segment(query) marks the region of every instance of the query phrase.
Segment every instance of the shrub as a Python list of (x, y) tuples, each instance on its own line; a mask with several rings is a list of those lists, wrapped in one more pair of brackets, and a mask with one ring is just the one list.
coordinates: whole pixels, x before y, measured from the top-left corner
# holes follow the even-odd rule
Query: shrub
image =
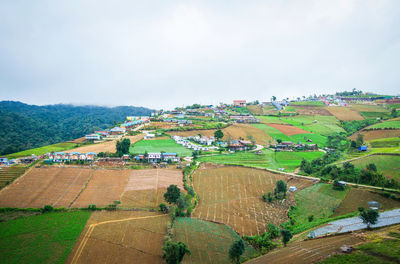
[(88, 206), (88, 210), (95, 211), (97, 210), (97, 206), (93, 204)]
[(43, 213), (52, 212), (54, 210), (53, 206), (49, 205), (45, 205), (42, 210)]

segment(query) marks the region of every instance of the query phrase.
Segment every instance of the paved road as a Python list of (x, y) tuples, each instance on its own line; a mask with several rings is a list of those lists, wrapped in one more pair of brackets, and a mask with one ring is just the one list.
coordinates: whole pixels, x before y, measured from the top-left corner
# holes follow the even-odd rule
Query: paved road
[[(353, 218), (348, 218), (332, 222), (327, 225), (320, 228), (314, 230), (307, 235), (309, 237), (317, 237), (329, 234), (336, 233), (344, 233), (363, 229), (367, 228), (367, 225), (363, 223), (359, 217), (351, 217)], [(373, 228), (386, 226), (400, 223), (400, 209), (394, 209), (396, 210), (386, 211), (381, 213), (376, 224), (370, 226)]]

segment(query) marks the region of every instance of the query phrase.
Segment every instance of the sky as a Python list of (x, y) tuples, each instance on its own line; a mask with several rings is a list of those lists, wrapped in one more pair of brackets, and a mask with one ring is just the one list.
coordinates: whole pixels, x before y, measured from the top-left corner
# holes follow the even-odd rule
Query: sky
[(0, 4), (0, 100), (15, 100), (38, 105), (63, 103), (104, 105), (109, 106), (124, 105), (143, 106), (155, 109), (165, 109), (197, 103), (206, 104), (230, 103), (235, 99), (267, 101), (274, 95), (278, 98), (296, 98), (303, 95), (324, 94), (356, 88), (364, 91), (400, 95), (400, 1), (378, 0), (322, 0), (240, 1), (236, 0), (218, 1), (152, 1), (131, 1), (80, 0), (60, 1), (2, 0)]

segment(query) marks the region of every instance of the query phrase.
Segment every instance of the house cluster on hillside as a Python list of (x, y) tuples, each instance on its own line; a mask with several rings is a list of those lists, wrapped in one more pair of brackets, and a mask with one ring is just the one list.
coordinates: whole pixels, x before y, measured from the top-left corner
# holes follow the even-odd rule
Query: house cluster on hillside
[(270, 148), (276, 149), (278, 151), (318, 151), (318, 145), (316, 144), (299, 144), (301, 143), (296, 144), (290, 141), (285, 141), (278, 144), (274, 144), (270, 145)]
[(229, 141), (228, 147), (230, 151), (245, 151), (253, 149), (255, 146), (253, 142), (245, 140), (234, 140), (230, 142)]
[(94, 152), (82, 153), (76, 152), (68, 153), (60, 152), (57, 152), (53, 153), (48, 153), (46, 156), (49, 158), (45, 160), (45, 163), (51, 163), (55, 162), (57, 163), (75, 161), (85, 161), (89, 162), (94, 161), (97, 155), (98, 154)]
[(241, 115), (232, 115), (230, 116), (230, 120), (232, 120), (236, 122), (237, 123), (260, 123), (260, 120), (254, 117), (253, 115), (249, 114), (245, 114)]
[(139, 162), (142, 161), (146, 161), (149, 163), (169, 162), (178, 162), (181, 160), (179, 156), (175, 153), (149, 153), (145, 155), (139, 155), (135, 156), (135, 160)]
[(195, 151), (208, 151), (214, 149), (218, 149), (218, 147), (212, 145), (215, 141), (214, 137), (201, 137), (197, 135), (197, 136), (186, 137), (174, 136), (172, 137), (174, 141), (178, 144), (182, 145), (183, 147), (191, 149)]

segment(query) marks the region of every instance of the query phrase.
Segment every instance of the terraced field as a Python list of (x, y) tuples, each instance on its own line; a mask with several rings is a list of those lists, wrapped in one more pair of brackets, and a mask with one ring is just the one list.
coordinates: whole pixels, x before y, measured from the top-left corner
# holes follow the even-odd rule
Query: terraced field
[[(180, 241), (185, 243), (191, 251), (191, 255), (185, 255), (182, 263), (205, 263), (228, 264), (232, 262), (229, 259), (228, 254), (230, 247), (234, 241), (240, 239), (240, 236), (229, 227), (225, 225), (197, 219), (193, 218), (177, 218), (174, 228), (174, 241)], [(250, 245), (246, 245), (245, 252), (242, 257), (251, 257), (257, 252)]]
[(132, 146), (130, 148), (130, 153), (139, 154), (143, 154), (146, 152), (150, 153), (153, 152), (171, 152), (176, 153), (180, 156), (191, 156), (193, 152), (176, 143), (175, 142), (174, 140), (169, 138), (170, 139), (161, 139), (147, 140), (143, 140), (139, 141)]
[(26, 167), (22, 166), (12, 166), (8, 167), (1, 167), (0, 170), (0, 189), (11, 183), (14, 180), (24, 173), (26, 171)]
[(336, 107), (327, 107), (327, 110), (333, 115), (340, 120), (346, 121), (353, 120), (361, 120), (365, 119), (360, 114), (360, 113), (349, 107), (338, 107), (334, 106)]
[(299, 190), (311, 185), (311, 181), (302, 179), (292, 178), (278, 174), (269, 173), (265, 171), (261, 170), (238, 167), (225, 166), (221, 167), (202, 164), (193, 176), (194, 188), (199, 196), (199, 203), (192, 215), (197, 218), (226, 224), (242, 235), (255, 235), (265, 232), (266, 223), (273, 223), (278, 225), (288, 220), (287, 213), (291, 204), (294, 204), (294, 197), (291, 193), (284, 202), (268, 203), (263, 202), (261, 198), (263, 194), (273, 190), (277, 181), (281, 179), (286, 181), (290, 186), (295, 185)]
[(367, 128), (370, 129), (400, 129), (400, 121), (383, 121), (385, 122), (378, 123), (373, 125)]

